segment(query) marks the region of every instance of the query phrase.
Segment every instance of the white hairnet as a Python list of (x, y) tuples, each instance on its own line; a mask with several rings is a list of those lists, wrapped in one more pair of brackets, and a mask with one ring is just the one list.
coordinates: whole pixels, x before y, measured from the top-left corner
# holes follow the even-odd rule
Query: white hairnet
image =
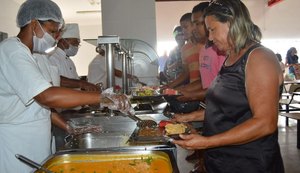
[(62, 13), (61, 13), (60, 9), (57, 4), (50, 0), (28, 0), (23, 3), (19, 9), (17, 16), (17, 26), (21, 28), (22, 27), (28, 24), (31, 20), (35, 19), (43, 21), (52, 20), (61, 24), (63, 23)]

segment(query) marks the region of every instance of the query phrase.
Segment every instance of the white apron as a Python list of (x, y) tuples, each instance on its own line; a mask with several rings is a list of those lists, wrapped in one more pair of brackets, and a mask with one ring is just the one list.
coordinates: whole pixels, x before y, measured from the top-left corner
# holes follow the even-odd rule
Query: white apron
[(16, 125), (10, 124), (0, 124), (0, 173), (27, 173), (32, 172), (35, 170), (18, 160), (15, 156), (15, 154), (21, 154), (38, 163), (40, 163), (46, 159), (50, 155), (51, 151), (50, 143), (51, 137), (51, 131), (50, 133), (51, 123), (50, 118), (47, 118), (35, 121)]

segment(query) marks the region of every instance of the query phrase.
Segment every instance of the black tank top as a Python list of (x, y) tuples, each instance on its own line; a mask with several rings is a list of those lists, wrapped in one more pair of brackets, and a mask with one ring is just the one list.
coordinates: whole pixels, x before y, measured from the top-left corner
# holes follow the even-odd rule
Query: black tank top
[[(203, 136), (210, 136), (224, 132), (244, 122), (252, 117), (252, 114), (246, 94), (245, 85), (245, 66), (250, 52), (261, 45), (257, 44), (248, 49), (244, 55), (236, 62), (230, 66), (223, 66), (211, 86), (207, 91), (206, 100), (207, 107), (206, 108), (203, 132)], [(270, 135), (243, 145), (228, 146), (210, 149), (207, 150), (205, 154), (205, 164), (208, 172), (219, 173), (264, 173), (279, 173), (284, 172), (283, 165), (280, 153), (278, 141), (278, 131)]]

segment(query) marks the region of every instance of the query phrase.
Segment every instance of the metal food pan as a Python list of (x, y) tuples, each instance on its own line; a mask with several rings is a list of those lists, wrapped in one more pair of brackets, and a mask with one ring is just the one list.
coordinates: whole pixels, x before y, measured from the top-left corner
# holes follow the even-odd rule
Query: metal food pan
[(65, 148), (68, 149), (87, 149), (104, 148), (108, 148), (121, 147), (128, 146), (127, 142), (129, 138), (129, 134), (123, 133), (85, 133), (87, 134), (75, 135), (77, 136), (72, 136), (71, 140), (66, 143)]
[[(88, 172), (95, 173), (136, 173), (175, 173), (179, 173), (177, 165), (173, 155), (170, 151), (141, 151), (136, 150), (118, 151), (104, 151), (82, 152), (76, 152), (58, 153), (50, 157), (43, 165), (46, 168), (56, 173), (69, 173), (67, 172), (76, 173)], [(35, 173), (42, 173), (42, 171), (38, 171)]]
[(101, 117), (83, 118), (73, 118), (69, 120), (79, 125), (84, 124), (88, 124), (101, 126), (103, 130), (103, 132), (111, 133), (112, 132), (130, 132), (130, 133), (134, 130), (136, 126), (136, 122), (132, 120), (127, 117), (123, 116), (114, 116), (112, 117), (105, 116)]

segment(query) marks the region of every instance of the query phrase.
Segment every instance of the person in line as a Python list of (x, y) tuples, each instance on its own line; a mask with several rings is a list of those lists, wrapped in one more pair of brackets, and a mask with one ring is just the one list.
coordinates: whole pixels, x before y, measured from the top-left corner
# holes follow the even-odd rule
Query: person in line
[(166, 62), (169, 58), (167, 51), (164, 51), (163, 55), (158, 58), (158, 66), (159, 78), (158, 76), (160, 83), (160, 85), (166, 84), (167, 82), (167, 78), (164, 73), (165, 66)]
[(167, 78), (167, 82), (169, 83), (173, 81), (178, 78), (178, 77), (183, 70), (182, 62), (181, 57), (181, 50), (184, 44), (185, 44), (185, 40), (183, 32), (181, 26), (176, 26), (173, 31), (173, 34), (177, 44), (175, 48), (174, 49), (170, 51), (169, 58), (168, 58), (164, 67), (164, 74)]
[(195, 37), (202, 45), (199, 52), (199, 65), (200, 79), (179, 89), (180, 92), (183, 96), (176, 98), (181, 101), (191, 101), (195, 100), (204, 101), (207, 88), (208, 88), (214, 79), (217, 75), (226, 57), (210, 42), (208, 40), (207, 32), (205, 26), (203, 15), (205, 9), (208, 5), (208, 2), (201, 2), (193, 8), (192, 13), (192, 21), (194, 25), (194, 33)]
[(87, 92), (53, 86), (43, 75), (35, 59), (32, 54), (33, 52), (42, 53), (55, 45), (55, 37), (62, 23), (62, 15), (59, 7), (52, 0), (26, 0), (20, 7), (17, 16), (17, 24), (20, 29), (19, 35), (7, 39), (0, 44), (0, 102), (1, 106), (0, 113), (0, 172), (11, 173), (25, 173), (32, 172), (33, 169), (16, 159), (15, 155), (20, 154), (27, 156), (39, 163), (48, 157), (51, 152), (50, 144), (51, 136), (50, 130), (51, 126), (50, 115), (50, 108), (68, 108), (83, 105), (100, 105), (105, 106), (111, 109), (127, 112), (130, 108), (129, 101), (125, 95), (109, 94), (104, 95), (97, 92)]
[(278, 115), (278, 104), (283, 86), (283, 77), (281, 69), (275, 54), (269, 49), (264, 47), (260, 44), (261, 36), (260, 29), (252, 21), (248, 9), (241, 0), (212, 0), (204, 15), (206, 26), (209, 32), (209, 40), (213, 42), (219, 50), (226, 52), (227, 58), (218, 75), (209, 88), (206, 95), (206, 108), (204, 116), (204, 123), (203, 134), (179, 135), (184, 140), (175, 140), (172, 142), (188, 149), (206, 149), (204, 155), (205, 167), (208, 173), (251, 173), (255, 172), (274, 173), (280, 173), (284, 172), (283, 163), (278, 142), (278, 131), (277, 127)]
[[(192, 10), (192, 21), (194, 25), (194, 33), (195, 37), (199, 42), (205, 44), (201, 48), (199, 52), (199, 70), (201, 78), (199, 80), (180, 88), (179, 91), (184, 96), (179, 96), (177, 99), (181, 101), (194, 101), (196, 100), (204, 102), (205, 100), (205, 96), (207, 89), (217, 75), (225, 59), (225, 57), (218, 52), (216, 47), (212, 43), (208, 41), (207, 31), (205, 27), (204, 19), (203, 15), (205, 10), (209, 4), (208, 2), (201, 2), (195, 6)], [(192, 172), (205, 172), (203, 164), (203, 150), (196, 150), (194, 153), (186, 157), (186, 160), (189, 161), (198, 160)], [(184, 114), (175, 114), (174, 120), (178, 122), (194, 122), (194, 116), (198, 116), (198, 114), (201, 114), (202, 108), (193, 112)], [(199, 129), (203, 126), (202, 122), (197, 122), (195, 127)]]
[(281, 70), (282, 68), (282, 72), (284, 75), (285, 71), (285, 65), (282, 61), (282, 57), (281, 54), (277, 53), (276, 56), (278, 60), (278, 61), (280, 64)]
[(291, 47), (287, 52), (286, 59), (286, 64), (289, 68), (289, 73), (294, 75), (295, 77), (296, 75), (296, 64), (298, 64), (298, 62), (297, 49), (295, 47)]
[[(181, 57), (183, 66), (183, 70), (177, 78), (177, 79), (167, 84), (162, 87), (163, 89), (168, 88), (173, 88), (178, 90), (186, 85), (194, 85), (194, 84), (198, 86), (198, 81), (200, 80), (199, 65), (199, 49), (206, 44), (201, 42), (203, 40), (196, 39), (194, 33), (194, 26), (192, 22), (192, 13), (186, 13), (181, 17), (180, 22), (180, 26), (182, 27), (185, 39), (188, 41), (182, 48), (181, 53)], [(184, 101), (180, 101), (175, 98), (171, 99), (168, 99), (171, 111), (175, 113), (188, 113), (197, 110), (199, 107), (199, 101), (188, 102)]]
[(185, 39), (187, 40), (186, 44), (182, 47), (181, 52), (181, 57), (183, 66), (183, 70), (177, 78), (177, 79), (167, 84), (165, 87), (173, 88), (180, 87), (182, 83), (184, 83), (187, 79), (189, 84), (200, 79), (200, 75), (198, 70), (199, 68), (199, 50), (201, 46), (194, 37), (193, 32), (194, 27), (192, 21), (191, 22), (192, 13), (186, 13), (181, 17), (180, 21), (180, 25), (183, 31)]

